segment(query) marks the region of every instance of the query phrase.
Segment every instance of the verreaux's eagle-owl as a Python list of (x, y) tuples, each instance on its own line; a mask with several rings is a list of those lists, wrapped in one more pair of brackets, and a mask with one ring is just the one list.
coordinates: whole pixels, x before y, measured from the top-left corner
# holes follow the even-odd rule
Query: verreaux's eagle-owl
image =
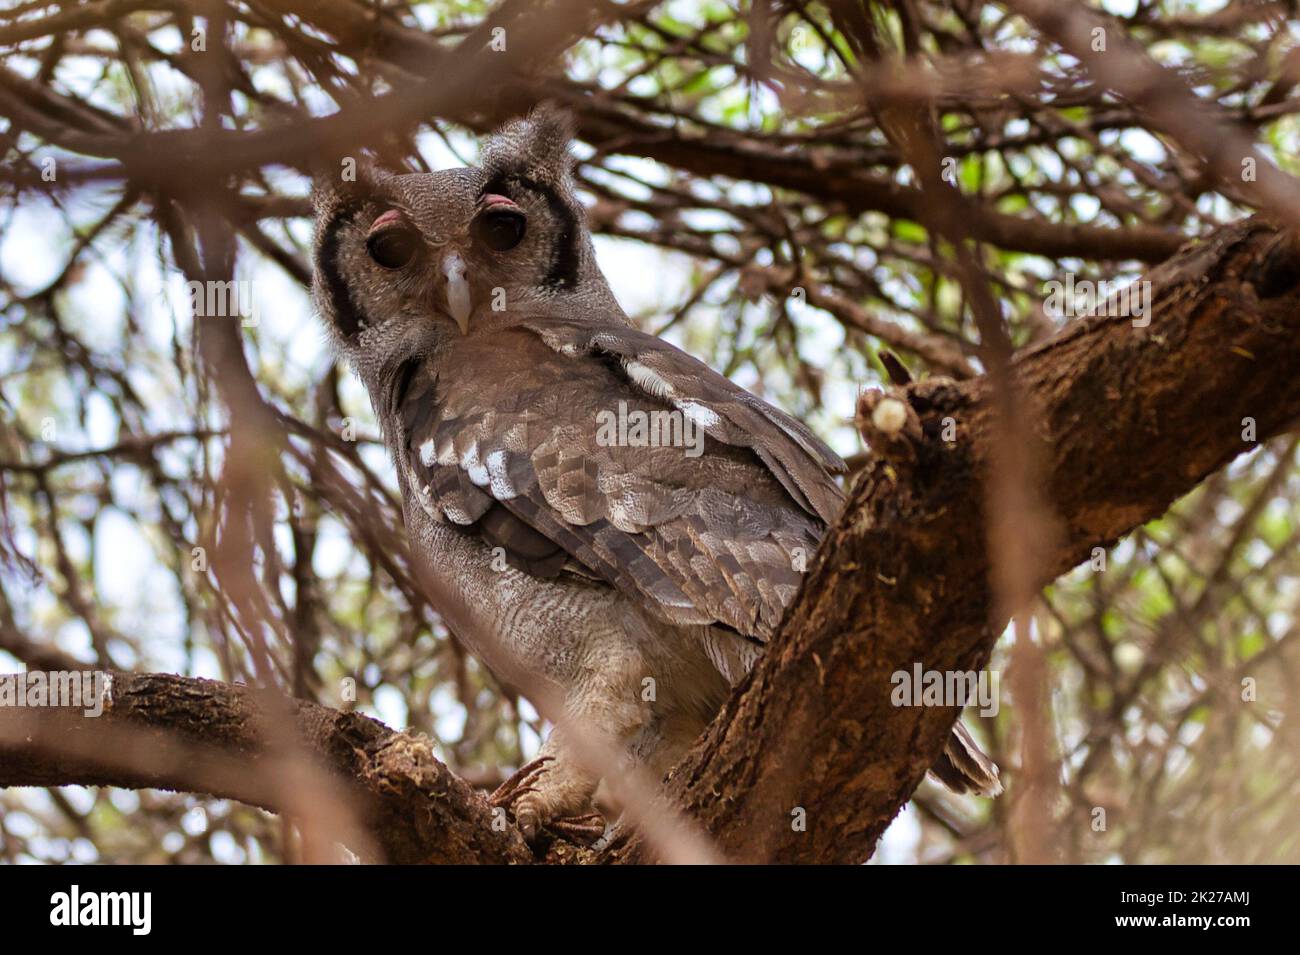
[[(524, 833), (587, 809), (599, 780), (566, 737), (589, 731), (623, 757), (662, 775), (686, 751), (760, 653), (799, 586), (802, 570), (843, 501), (835, 479), (845, 463), (803, 425), (666, 342), (632, 327), (598, 267), (573, 180), (566, 116), (546, 108), (507, 125), (485, 144), (481, 166), (399, 176), (367, 171), (354, 182), (317, 182), (314, 298), (333, 339), (368, 390), (398, 473), (407, 527), (424, 575), (453, 631), (496, 673), (525, 691), (559, 701), (564, 717), (542, 746), (542, 757), (509, 801)], [(997, 791), (997, 771), (958, 724), (935, 773), (953, 789)], [(635, 424), (650, 420), (681, 439), (656, 446)]]

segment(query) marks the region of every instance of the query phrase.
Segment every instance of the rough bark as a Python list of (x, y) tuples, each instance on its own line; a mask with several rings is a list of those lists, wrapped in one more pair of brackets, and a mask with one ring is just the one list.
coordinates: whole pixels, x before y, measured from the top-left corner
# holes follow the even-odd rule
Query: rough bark
[(268, 719), (292, 721), (292, 742), (342, 782), (345, 799), (386, 861), (397, 863), (513, 863), (533, 861), (533, 855), (513, 825), (492, 825), (493, 813), (484, 796), (454, 775), (433, 754), (427, 738), (399, 733), (367, 717), (220, 682), (169, 675), (113, 673), (108, 702), (101, 717), (87, 718), (80, 709), (0, 708), (0, 786), (100, 785), (198, 792), (233, 799), (274, 811), (284, 808), (285, 795), (273, 782), (281, 741), (272, 738)]
[[(854, 487), (848, 507), (828, 536), (772, 649), (669, 781), (669, 796), (736, 861), (847, 862), (863, 861), (937, 756), (956, 715), (951, 709), (892, 706), (890, 676), (919, 662), (932, 671), (982, 667), (1005, 621), (994, 618), (983, 513), (993, 427), (989, 381), (933, 378), (889, 392), (909, 408), (904, 430), (886, 436), (861, 419), (875, 451)], [(1224, 229), (1148, 274), (1155, 309), (1146, 328), (1125, 317), (1086, 318), (1016, 357), (1011, 372), (1039, 446), (1046, 496), (1059, 525), (1037, 583), (1047, 582), (1148, 519), (1256, 442), (1243, 440), (1244, 419), (1253, 419), (1258, 441), (1292, 427), (1300, 417), (1300, 248), (1292, 236), (1254, 219)], [(254, 729), (249, 690), (179, 677), (118, 676), (111, 711), (98, 721), (44, 710), (35, 731), (0, 709), (0, 785), (95, 784), (195, 789), (274, 807), (275, 798), (248, 777), (225, 779), (191, 760), (193, 745), (233, 752), (253, 766), (267, 744)], [(298, 738), (345, 781), (385, 856), (394, 861), (526, 861), (531, 857), (512, 827), (496, 833), (485, 802), (432, 757), (426, 745), (361, 717), (293, 702)], [(165, 760), (152, 770), (123, 770), (102, 755), (107, 734), (122, 726), (147, 729)], [(594, 860), (613, 863), (647, 861), (648, 853), (636, 834), (624, 834)], [(550, 862), (592, 861), (591, 853), (560, 848), (545, 858)], [(797, 807), (806, 813), (806, 830), (791, 825)], [(943, 440), (946, 418), (956, 423), (955, 441)], [(882, 397), (869, 392), (864, 412)]]

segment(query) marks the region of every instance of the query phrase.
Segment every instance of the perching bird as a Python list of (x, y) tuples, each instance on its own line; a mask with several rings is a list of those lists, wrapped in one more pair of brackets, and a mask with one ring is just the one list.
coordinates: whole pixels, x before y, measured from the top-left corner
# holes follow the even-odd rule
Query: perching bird
[[(665, 774), (703, 730), (773, 634), (829, 522), (843, 504), (834, 475), (846, 467), (809, 429), (666, 342), (633, 327), (602, 276), (574, 187), (568, 118), (544, 107), (505, 126), (485, 144), (481, 166), (398, 176), (363, 170), (354, 182), (318, 180), (313, 199), (316, 213), (314, 298), (331, 336), (367, 389), (396, 466), (408, 532), (425, 576), (451, 629), (499, 676), (525, 691), (559, 700), (564, 716), (507, 800), (525, 834), (588, 810), (599, 779), (576, 754), (576, 733), (587, 733), (631, 763)], [(958, 724), (934, 772), (953, 789), (996, 793), (998, 772)]]

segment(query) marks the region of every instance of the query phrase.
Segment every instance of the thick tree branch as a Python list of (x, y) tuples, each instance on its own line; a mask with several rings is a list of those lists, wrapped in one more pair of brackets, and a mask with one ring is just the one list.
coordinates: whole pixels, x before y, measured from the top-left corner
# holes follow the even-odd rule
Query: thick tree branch
[(435, 759), (427, 739), (394, 731), (372, 719), (239, 686), (169, 675), (115, 673), (103, 715), (91, 718), (78, 709), (0, 707), (0, 786), (102, 785), (201, 792), (277, 811), (285, 807), (284, 793), (274, 783), (276, 741), (267, 739), (267, 713), (285, 714), (293, 721), (294, 741), (303, 751), (342, 780), (352, 808), (386, 861), (397, 863), (530, 863), (534, 857), (514, 825), (493, 824), (493, 812), (486, 799)]

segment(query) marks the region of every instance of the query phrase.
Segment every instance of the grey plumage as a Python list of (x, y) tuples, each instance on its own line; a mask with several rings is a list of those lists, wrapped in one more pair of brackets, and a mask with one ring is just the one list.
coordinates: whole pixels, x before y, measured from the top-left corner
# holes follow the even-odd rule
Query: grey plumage
[[(357, 183), (318, 182), (314, 297), (333, 338), (368, 388), (399, 476), (407, 526), (426, 575), (447, 600), (442, 612), (458, 635), (491, 667), (527, 691), (559, 693), (566, 713), (628, 758), (663, 773), (685, 751), (773, 635), (825, 530), (843, 503), (834, 477), (844, 463), (803, 425), (667, 343), (632, 328), (601, 274), (573, 186), (567, 122), (561, 114), (543, 110), (507, 126), (486, 144), (482, 167), (403, 176), (364, 172)], [(525, 831), (586, 808), (597, 783), (556, 731), (542, 748), (551, 759), (510, 802)], [(674, 413), (678, 437), (695, 434), (693, 446), (610, 440), (600, 415), (661, 416)], [(996, 771), (967, 736), (957, 736), (942, 767), (947, 783), (985, 791), (996, 785)]]

